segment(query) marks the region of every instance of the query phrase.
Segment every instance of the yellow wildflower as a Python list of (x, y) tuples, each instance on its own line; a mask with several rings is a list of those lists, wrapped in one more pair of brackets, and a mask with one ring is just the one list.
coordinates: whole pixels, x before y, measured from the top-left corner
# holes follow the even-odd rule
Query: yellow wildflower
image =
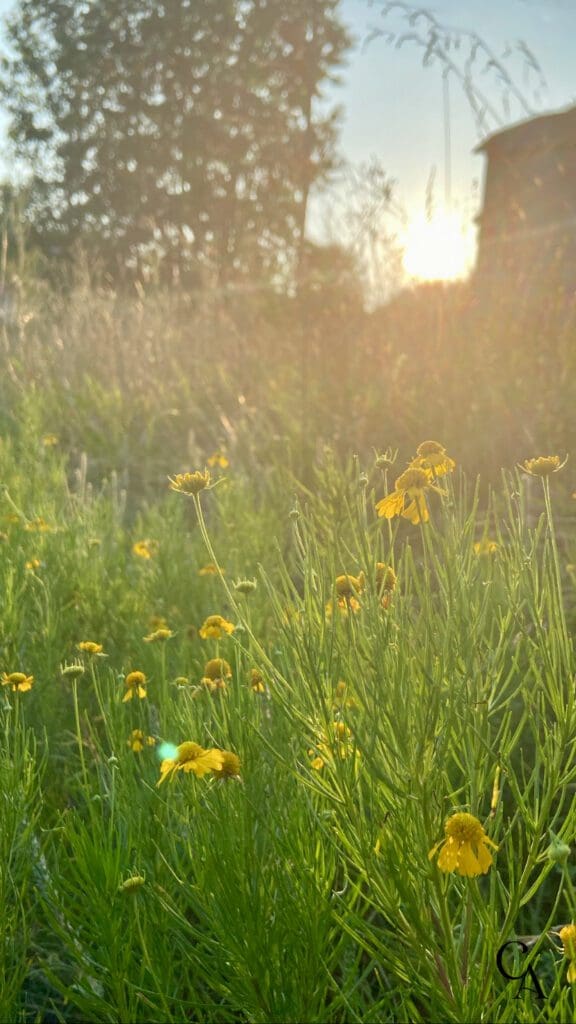
[(145, 746), (154, 746), (156, 741), (155, 741), (154, 737), (146, 736), (142, 730), (138, 729), (134, 729), (131, 733), (127, 741), (127, 744), (134, 753), (139, 753), (143, 750)]
[(204, 472), (199, 471), (177, 474), (174, 478), (169, 477), (170, 484), (170, 488), (181, 493), (191, 496), (196, 496), (204, 489), (208, 487), (210, 482), (210, 473), (206, 468)]
[(336, 685), (333, 696), (333, 710), (336, 712), (342, 712), (346, 710), (353, 711), (359, 710), (360, 706), (357, 700), (352, 696), (348, 696), (348, 687), (346, 682), (341, 680)]
[(199, 634), (202, 639), (219, 639), (234, 632), (235, 626), (219, 615), (212, 615), (207, 617), (199, 631)]
[(225, 454), (221, 451), (215, 451), (207, 460), (207, 465), (212, 468), (216, 466), (219, 468), (224, 469), (228, 468), (229, 464), (229, 461)]
[(219, 680), (232, 678), (232, 670), (228, 662), (221, 658), (215, 658), (206, 662), (204, 670), (204, 677), (215, 681)]
[(382, 562), (376, 562), (375, 583), (381, 606), (386, 610), (389, 606), (392, 599), (392, 595), (396, 587), (397, 579), (395, 572), (390, 566)]
[(82, 641), (77, 644), (77, 649), (85, 653), (92, 655), (101, 655), (103, 652), (103, 645), (93, 641)]
[(487, 537), (483, 537), (480, 541), (474, 543), (474, 551), (478, 556), (487, 555), (491, 555), (497, 552), (499, 547), (497, 542)]
[(51, 532), (53, 528), (46, 522), (42, 516), (39, 516), (25, 523), (24, 529), (28, 532)]
[[(354, 596), (350, 597), (338, 597), (336, 604), (342, 615), (347, 616), (350, 611), (357, 613), (360, 611), (361, 607), (360, 602)], [(330, 618), (333, 612), (333, 601), (329, 600), (326, 604), (325, 612), (327, 617)]]
[[(364, 589), (365, 581), (364, 574), (360, 573), (357, 577), (349, 574), (342, 574), (336, 577), (334, 586), (336, 591), (337, 605), (342, 614), (347, 615), (349, 611), (358, 612), (361, 606), (356, 596)], [(329, 600), (326, 605), (326, 616), (331, 617), (334, 605), (332, 600)]]
[(240, 778), (240, 761), (238, 756), (233, 752), (224, 750), (220, 752), (222, 756), (222, 763), (220, 767), (212, 769), (214, 775), (218, 778)]
[(560, 458), (557, 454), (553, 456), (542, 456), (535, 458), (525, 460), (523, 464), (519, 464), (519, 468), (530, 475), (540, 477), (546, 477), (561, 470), (567, 462), (568, 456), (561, 462)]
[[(428, 521), (429, 515), (425, 494), (426, 490), (432, 490), (441, 495), (445, 493), (435, 485), (431, 483), (431, 470), (413, 466), (407, 469), (395, 480), (395, 490), (377, 503), (376, 507), (379, 517), (393, 518), (394, 516), (401, 515), (415, 524)], [(405, 509), (405, 499), (410, 499), (407, 507)]]
[(0, 681), (3, 686), (11, 686), (13, 691), (24, 692), (31, 690), (34, 680), (34, 675), (26, 676), (26, 674), (21, 672), (14, 672), (9, 674), (3, 673)]
[(265, 685), (263, 677), (257, 668), (252, 668), (250, 672), (250, 685), (253, 692), (260, 694), (265, 692)]
[(159, 546), (158, 540), (144, 539), (133, 543), (132, 552), (139, 557), (145, 560), (149, 560), (158, 554)]
[(338, 597), (350, 598), (357, 595), (362, 592), (364, 585), (364, 578), (362, 574), (357, 577), (347, 574), (343, 574), (336, 577), (335, 584), (336, 593)]
[[(228, 683), (224, 678), (212, 679), (208, 677), (202, 677), (200, 681), (201, 686), (205, 688), (209, 693), (214, 694), (218, 692), (222, 692), (226, 693), (228, 689)], [(195, 696), (199, 696), (202, 691), (199, 689), (195, 692)]]
[(320, 771), (324, 767), (325, 763), (324, 759), (319, 755), (314, 756), (314, 751), (309, 749), (309, 755), (313, 757), (310, 763), (311, 768), (316, 771)]
[(43, 436), (41, 440), (44, 447), (53, 447), (59, 443), (59, 439), (57, 435), (52, 433), (48, 433)]
[[(215, 576), (219, 575), (219, 571), (217, 566), (213, 563), (208, 563), (197, 571), (199, 576)], [(220, 572), (224, 575), (226, 570), (220, 568)]]
[(576, 925), (573, 923), (563, 927), (558, 933), (563, 946), (563, 951), (565, 956), (569, 961), (567, 976), (568, 983), (572, 983), (576, 982)]
[(154, 614), (149, 617), (148, 622), (148, 626), (151, 632), (153, 632), (159, 629), (169, 629), (168, 620), (163, 616)]
[(232, 671), (228, 662), (220, 658), (216, 658), (208, 661), (205, 666), (204, 670), (204, 674), (201, 680), (201, 684), (212, 693), (221, 690), (227, 690), (227, 684), (226, 680), (232, 678)]
[(136, 696), (141, 699), (145, 699), (147, 695), (146, 684), (146, 677), (143, 672), (136, 670), (127, 674), (124, 680), (124, 684), (126, 688), (126, 692), (122, 700), (123, 703), (131, 700)]
[(330, 734), (321, 734), (314, 748), (308, 751), (309, 756), (313, 758), (310, 766), (315, 770), (321, 770), (327, 762), (332, 762), (336, 760), (344, 760), (353, 754), (358, 758), (360, 753), (354, 745), (351, 731), (343, 721), (334, 721)]
[(165, 642), (176, 634), (167, 627), (160, 627), (148, 635), (143, 638), (144, 642), (150, 643)]
[(438, 866), (442, 872), (455, 872), (466, 877), (473, 877), (487, 872), (494, 861), (488, 847), (498, 849), (495, 843), (487, 836), (483, 827), (479, 820), (469, 813), (459, 812), (450, 816), (445, 823), (445, 839), (436, 844), (428, 854), (429, 859), (433, 858), (439, 849)]
[(418, 467), (431, 470), (434, 476), (438, 477), (454, 471), (456, 464), (454, 460), (447, 455), (446, 450), (440, 443), (433, 441), (425, 441), (418, 446), (416, 458), (410, 463), (411, 467)]
[(25, 569), (30, 571), (34, 571), (41, 567), (41, 562), (38, 558), (34, 558), (29, 560), (25, 564)]
[(376, 588), (379, 594), (383, 592), (392, 592), (396, 589), (397, 578), (393, 569), (385, 563), (376, 562), (375, 580)]
[(167, 758), (162, 761), (160, 768), (161, 774), (157, 786), (161, 785), (164, 780), (170, 776), (174, 777), (177, 771), (192, 772), (198, 777), (202, 777), (211, 771), (220, 770), (224, 764), (224, 760), (222, 752), (214, 748), (207, 750), (195, 742), (189, 741), (181, 744), (176, 748), (176, 756), (172, 758)]

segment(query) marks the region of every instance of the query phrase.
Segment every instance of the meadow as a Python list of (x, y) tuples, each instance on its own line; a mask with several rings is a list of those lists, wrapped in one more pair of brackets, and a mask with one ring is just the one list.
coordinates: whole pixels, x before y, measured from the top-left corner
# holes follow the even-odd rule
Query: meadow
[(28, 281), (2, 327), (0, 402), (0, 773), (0, 1020), (25, 1022), (432, 1022), (565, 1022), (575, 1019), (576, 941), (576, 790), (574, 449), (575, 321), (559, 295), (536, 316), (508, 299), (483, 307), (468, 287), (422, 289), (369, 316), (342, 290), (297, 297), (116, 295), (81, 284), (64, 298)]

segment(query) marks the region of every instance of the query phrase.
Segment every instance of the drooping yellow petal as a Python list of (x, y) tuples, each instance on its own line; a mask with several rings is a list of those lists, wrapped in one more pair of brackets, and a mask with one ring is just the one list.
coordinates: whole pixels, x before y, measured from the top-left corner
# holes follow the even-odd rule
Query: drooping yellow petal
[(443, 842), (443, 840), (441, 840), (433, 846), (433, 848), (429, 851), (428, 855), (428, 859), (431, 860), (433, 859)]
[(390, 495), (386, 496), (376, 504), (376, 508), (379, 517), (384, 517), (390, 519), (401, 514), (404, 504), (404, 491), (393, 491)]
[(438, 865), (439, 869), (445, 872), (454, 872), (459, 866), (459, 845), (455, 840), (448, 838), (445, 843), (438, 858)]
[(158, 787), (163, 783), (170, 773), (174, 772), (177, 766), (176, 760), (172, 759), (164, 759), (161, 763), (160, 767), (160, 771), (161, 775), (156, 785)]
[(211, 749), (205, 751), (193, 759), (189, 760), (178, 766), (178, 770), (186, 772), (193, 772), (199, 779), (211, 771), (218, 771), (223, 767), (224, 759), (222, 752), (216, 749)]
[(416, 525), (421, 522), (427, 522), (429, 519), (429, 512), (423, 492), (422, 494), (413, 499), (402, 514), (403, 517), (408, 519), (412, 524)]
[(485, 840), (477, 847), (477, 856), (480, 868), (480, 872), (483, 874), (488, 871), (493, 862), (492, 855), (485, 844), (486, 840)]
[[(465, 877), (475, 877), (481, 873), (483, 873), (481, 864), (472, 845), (465, 843), (460, 846), (458, 854), (458, 870), (459, 874)], [(490, 854), (486, 850), (491, 864), (492, 860)]]

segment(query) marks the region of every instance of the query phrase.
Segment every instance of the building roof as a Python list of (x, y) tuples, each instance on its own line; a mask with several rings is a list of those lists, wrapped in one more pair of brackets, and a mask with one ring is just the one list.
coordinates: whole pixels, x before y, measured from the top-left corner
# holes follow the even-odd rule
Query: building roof
[(509, 156), (516, 153), (524, 154), (528, 151), (535, 151), (564, 143), (572, 143), (576, 145), (576, 105), (562, 111), (528, 119), (492, 134), (485, 139), (475, 148), (474, 152), (486, 152), (488, 156)]

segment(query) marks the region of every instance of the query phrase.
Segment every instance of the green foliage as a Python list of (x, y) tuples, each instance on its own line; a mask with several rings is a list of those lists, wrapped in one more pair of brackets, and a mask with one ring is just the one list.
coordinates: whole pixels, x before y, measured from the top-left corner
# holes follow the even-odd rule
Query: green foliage
[[(565, 1021), (574, 1017), (574, 997), (556, 930), (576, 916), (573, 862), (576, 784), (573, 638), (576, 619), (571, 462), (544, 482), (514, 470), (524, 457), (565, 452), (573, 385), (570, 321), (561, 329), (556, 298), (535, 325), (462, 304), (471, 293), (423, 291), (369, 317), (359, 311), (352, 288), (340, 316), (333, 314), (342, 293), (331, 287), (322, 306), (323, 279), (294, 300), (232, 302), (222, 307), (161, 294), (131, 303), (82, 288), (65, 303), (49, 292), (41, 309), (24, 291), (13, 322), (3, 327), (0, 465), (0, 673), (34, 676), (31, 690), (0, 686), (2, 805), (0, 820), (0, 911), (4, 932), (0, 1016), (19, 1021), (331, 1021)], [(459, 466), (430, 497), (430, 523), (377, 519), (375, 509), (425, 435), (441, 437)], [(429, 852), (443, 840), (445, 820), (456, 812), (474, 815), (498, 848), (488, 873), (475, 879), (442, 872)], [(161, 763), (186, 742), (239, 755), (241, 779), (174, 770), (158, 787)], [(495, 959), (502, 943), (524, 936), (530, 953), (507, 952), (510, 974), (533, 964), (547, 1001), (501, 976)], [(167, 477), (210, 464), (211, 485), (195, 499), (169, 490)], [(199, 628), (213, 614), (236, 625), (233, 634), (202, 640)], [(147, 697), (127, 697), (126, 674), (143, 672)], [(209, 685), (206, 665), (217, 658), (229, 663), (221, 684)], [(377, 563), (393, 566), (398, 584), (381, 592)], [(78, 648), (83, 640), (103, 645), (96, 654)], [(502, 399), (513, 393), (518, 424)], [(356, 578), (357, 593), (346, 595), (346, 575)], [(163, 622), (173, 635), (150, 639)]]
[[(576, 915), (572, 851), (576, 833), (573, 627), (576, 613), (554, 520), (563, 472), (542, 482), (507, 473), (486, 506), (461, 472), (440, 479), (445, 496), (431, 495), (431, 521), (422, 526), (376, 519), (375, 505), (397, 473), (324, 452), (306, 485), (287, 473), (290, 451), (270, 449), (266, 474), (245, 474), (240, 447), (228, 468), (211, 467), (217, 485), (193, 499), (162, 486), (129, 508), (116, 482), (90, 484), (86, 459), (76, 474), (57, 445), (43, 443), (43, 398), (20, 403), (18, 433), (2, 441), (0, 583), (4, 595), (0, 671), (35, 676), (30, 692), (1, 686), (3, 813), (0, 819), (0, 906), (5, 932), (2, 1011), (6, 1019), (220, 1021), (536, 1021), (542, 1011), (533, 992), (501, 977), (495, 960), (501, 944), (518, 936), (531, 936), (530, 959), (507, 960), (512, 974), (532, 963), (544, 990), (546, 1019), (560, 1022), (573, 1016), (573, 995), (558, 942), (548, 933)], [(428, 854), (442, 838), (445, 819), (458, 811), (475, 815), (498, 848), (488, 874), (475, 879), (442, 873)], [(160, 762), (185, 740), (239, 755), (241, 780), (175, 771), (158, 787)], [(222, 614), (237, 627), (231, 635), (201, 640), (197, 629), (212, 614)], [(207, 660), (224, 657), (233, 675), (212, 692), (202, 681)], [(147, 697), (125, 700), (125, 673), (137, 669), (147, 676)], [(395, 567), (397, 586), (383, 593), (375, 574), (379, 562)], [(358, 580), (357, 604), (338, 594), (336, 580), (346, 573)], [(175, 634), (164, 641), (146, 641), (162, 616)], [(569, 849), (564, 862), (548, 855), (553, 836)], [(80, 651), (78, 642), (89, 639), (104, 645), (100, 655)], [(245, 593), (233, 586), (237, 578), (256, 578), (256, 588)], [(207, 563), (222, 565), (224, 574), (198, 575)], [(528, 522), (536, 501), (531, 485), (540, 487), (539, 516)], [(476, 550), (474, 545), (488, 536), (496, 547)], [(150, 558), (133, 546), (147, 539)]]

